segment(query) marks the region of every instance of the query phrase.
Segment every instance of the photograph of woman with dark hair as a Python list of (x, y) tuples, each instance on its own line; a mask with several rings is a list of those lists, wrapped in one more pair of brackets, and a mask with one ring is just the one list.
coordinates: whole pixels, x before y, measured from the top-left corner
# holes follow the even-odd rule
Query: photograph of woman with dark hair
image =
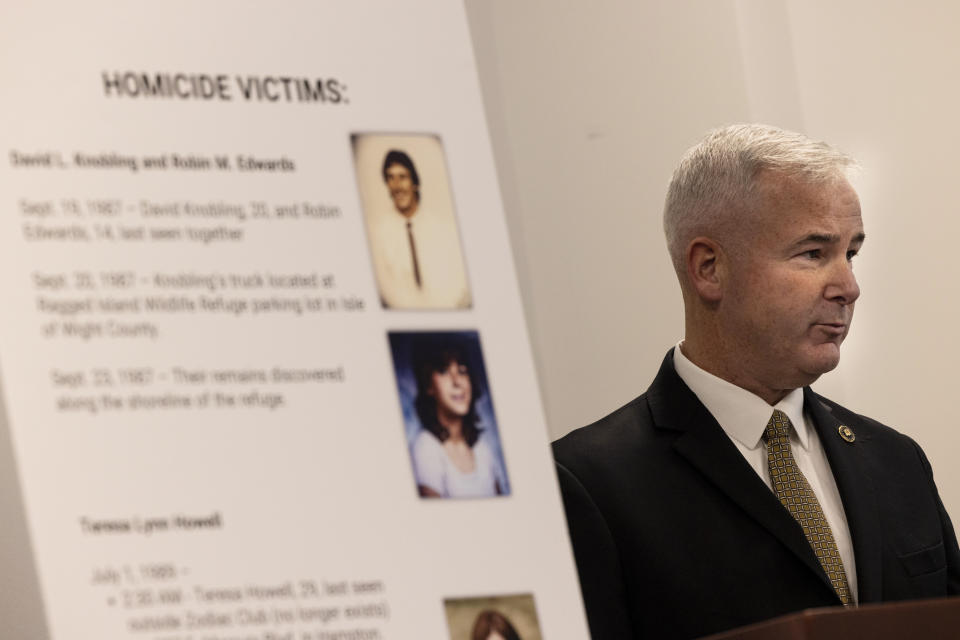
[(533, 595), (528, 593), (486, 596), (445, 598), (444, 604), (450, 640), (531, 640), (543, 640), (539, 625)]
[[(489, 497), (508, 494), (508, 488), (493, 417), (492, 405), (484, 395), (486, 381), (479, 349), (479, 340), (475, 332), (398, 333), (390, 333), (403, 405), (405, 392), (404, 377), (412, 377), (416, 387), (412, 403), (418, 425), (408, 435), (417, 489), (422, 497), (439, 498), (470, 498)], [(477, 408), (481, 400), (486, 400), (483, 411)]]
[(471, 640), (522, 640), (507, 617), (495, 610), (484, 610), (478, 614), (471, 633)]

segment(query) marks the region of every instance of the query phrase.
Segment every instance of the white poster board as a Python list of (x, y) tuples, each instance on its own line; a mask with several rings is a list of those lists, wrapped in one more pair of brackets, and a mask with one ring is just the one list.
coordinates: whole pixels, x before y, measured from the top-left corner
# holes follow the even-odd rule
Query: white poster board
[(468, 637), (474, 627), (507, 619), (523, 637), (584, 638), (587, 634), (517, 288), (463, 9), (458, 3), (436, 2), (137, 3), (113, 2), (7, 4), (0, 12), (0, 291), (0, 376), (10, 438), (47, 632), (52, 639), (108, 638), (305, 640)]

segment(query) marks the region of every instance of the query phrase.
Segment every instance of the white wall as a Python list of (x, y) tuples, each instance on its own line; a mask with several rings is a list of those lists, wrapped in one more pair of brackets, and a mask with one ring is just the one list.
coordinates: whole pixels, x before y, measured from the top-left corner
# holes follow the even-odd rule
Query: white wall
[[(637, 395), (652, 380), (664, 352), (682, 336), (682, 315), (679, 295), (663, 243), (660, 216), (664, 191), (676, 158), (716, 121), (743, 119), (749, 105), (741, 70), (736, 18), (732, 2), (706, 2), (689, 17), (673, 3), (627, 2), (560, 3), (502, 2), (468, 2), (479, 68), (506, 207), (511, 224), (548, 416), (556, 436), (599, 417)], [(701, 45), (693, 48), (687, 40), (691, 31), (701, 35)]]
[(956, 326), (959, 261), (952, 258), (960, 233), (960, 196), (957, 192), (960, 98), (954, 70), (960, 51), (954, 28), (960, 21), (960, 5), (945, 2), (881, 3), (864, 0), (654, 0), (613, 2), (467, 0), (479, 70), (550, 428), (554, 437), (598, 418), (645, 390), (667, 348), (682, 336), (681, 302), (662, 240), (660, 216), (667, 180), (680, 154), (709, 128), (735, 121), (764, 121), (825, 139), (858, 157), (864, 168), (858, 182), (868, 239), (857, 266), (863, 292), (841, 366), (815, 385), (820, 392), (916, 437), (931, 458), (947, 508), (960, 519), (960, 470), (951, 458), (960, 452), (960, 424), (946, 413), (956, 385), (952, 365), (960, 356)]

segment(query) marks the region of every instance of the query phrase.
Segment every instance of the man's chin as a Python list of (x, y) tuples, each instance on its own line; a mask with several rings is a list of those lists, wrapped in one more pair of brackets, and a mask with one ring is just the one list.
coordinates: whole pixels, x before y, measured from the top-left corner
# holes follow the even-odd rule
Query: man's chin
[(831, 371), (837, 367), (840, 360), (839, 345), (828, 343), (829, 344), (820, 345), (806, 362), (802, 369), (808, 376), (812, 376), (811, 383), (822, 375)]

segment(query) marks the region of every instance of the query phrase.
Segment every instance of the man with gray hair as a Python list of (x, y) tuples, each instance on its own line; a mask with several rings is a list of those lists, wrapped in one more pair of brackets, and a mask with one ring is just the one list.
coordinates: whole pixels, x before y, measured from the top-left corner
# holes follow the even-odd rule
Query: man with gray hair
[(670, 183), (663, 217), (668, 249), (680, 283), (685, 312), (685, 337), (666, 357), (648, 392), (594, 424), (577, 430), (554, 443), (554, 454), (593, 639), (698, 637), (808, 608), (960, 594), (960, 549), (923, 452), (913, 440), (814, 393), (808, 386), (838, 364), (840, 346), (848, 332), (859, 291), (852, 264), (865, 239), (858, 197), (845, 175), (854, 160), (826, 144), (767, 125), (736, 125), (715, 130), (684, 155)]

